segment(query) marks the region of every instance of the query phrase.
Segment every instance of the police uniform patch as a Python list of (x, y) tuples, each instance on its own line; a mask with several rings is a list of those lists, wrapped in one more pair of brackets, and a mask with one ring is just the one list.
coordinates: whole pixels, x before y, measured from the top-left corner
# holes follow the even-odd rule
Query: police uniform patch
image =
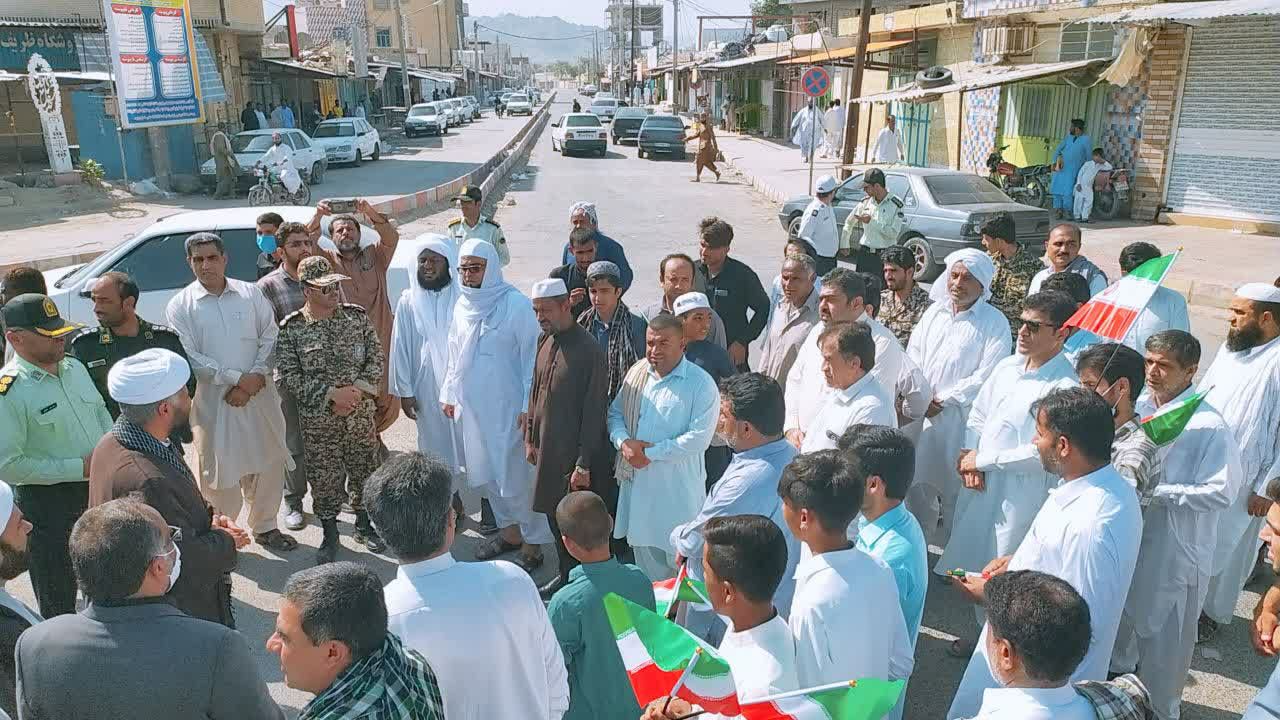
[(16, 379), (16, 375), (5, 375), (0, 377), (0, 396), (5, 395), (13, 385)]
[(447, 223), (451, 227), (463, 221), (461, 217), (457, 217)]
[(105, 359), (99, 359), (88, 362), (86, 366), (89, 369), (105, 366), (108, 360)]

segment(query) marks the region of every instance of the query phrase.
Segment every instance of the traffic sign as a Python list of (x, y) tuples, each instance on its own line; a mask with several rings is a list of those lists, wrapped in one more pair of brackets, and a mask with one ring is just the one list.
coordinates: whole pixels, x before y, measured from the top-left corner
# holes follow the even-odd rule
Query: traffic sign
[(823, 95), (830, 89), (831, 81), (829, 73), (822, 67), (818, 66), (813, 66), (806, 70), (802, 76), (801, 81), (802, 88), (806, 95), (815, 98)]

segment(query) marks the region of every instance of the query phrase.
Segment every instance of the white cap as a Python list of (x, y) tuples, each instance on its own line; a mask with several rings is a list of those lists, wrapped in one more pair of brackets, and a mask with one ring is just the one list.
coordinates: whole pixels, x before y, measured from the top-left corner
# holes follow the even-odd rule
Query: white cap
[(186, 385), (191, 375), (189, 364), (182, 357), (171, 351), (158, 348), (151, 348), (125, 358), (116, 363), (108, 373), (107, 384), (110, 397), (118, 403), (129, 405), (145, 405), (170, 398)]
[(1276, 303), (1280, 303), (1280, 288), (1272, 284), (1256, 282), (1246, 284), (1237, 289), (1236, 296), (1245, 299), (1261, 302)]
[(12, 488), (6, 483), (0, 482), (0, 532), (2, 532), (6, 527), (14, 509), (14, 498)]
[(680, 295), (673, 303), (672, 309), (674, 315), (679, 316), (691, 311), (699, 309), (710, 309), (711, 307), (705, 294), (698, 292), (690, 292)]
[(556, 278), (538, 280), (532, 287), (531, 299), (561, 297), (569, 294), (567, 288), (563, 280)]
[(815, 192), (818, 194), (825, 194), (834, 191), (838, 184), (836, 179), (830, 175), (824, 175), (818, 179), (815, 188)]

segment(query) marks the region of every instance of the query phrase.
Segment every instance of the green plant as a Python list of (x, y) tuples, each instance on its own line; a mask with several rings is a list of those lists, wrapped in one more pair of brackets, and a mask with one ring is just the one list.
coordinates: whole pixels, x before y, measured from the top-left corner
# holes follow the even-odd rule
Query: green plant
[(105, 180), (105, 170), (101, 164), (95, 160), (91, 159), (87, 159), (82, 161), (80, 168), (83, 178), (87, 184), (95, 185), (99, 185)]

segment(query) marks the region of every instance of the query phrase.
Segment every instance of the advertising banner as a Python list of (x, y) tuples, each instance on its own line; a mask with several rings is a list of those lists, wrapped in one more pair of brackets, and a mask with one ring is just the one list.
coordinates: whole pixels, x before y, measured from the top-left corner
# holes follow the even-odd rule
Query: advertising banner
[(122, 127), (129, 128), (195, 123), (203, 120), (196, 47), (188, 0), (104, 0), (104, 14), (107, 19), (108, 44), (115, 77), (116, 96)]

